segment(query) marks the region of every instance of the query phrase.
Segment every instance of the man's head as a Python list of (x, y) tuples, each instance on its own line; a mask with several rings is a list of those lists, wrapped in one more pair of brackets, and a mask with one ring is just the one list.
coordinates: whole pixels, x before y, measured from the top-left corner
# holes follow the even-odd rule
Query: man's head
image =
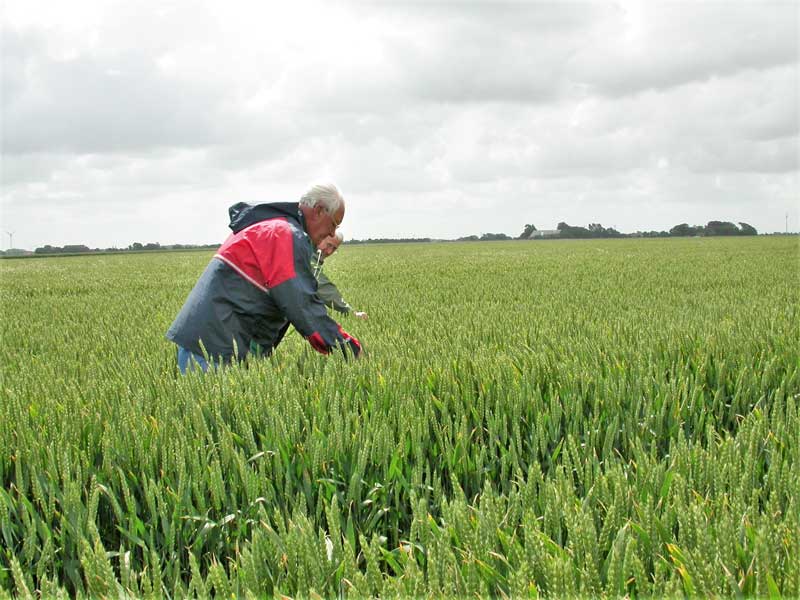
[(333, 236), (329, 236), (323, 239), (318, 248), (326, 259), (328, 257), (336, 251), (343, 240), (343, 236), (341, 232), (337, 231)]
[(336, 229), (341, 223), (344, 217), (345, 208), (344, 201), (338, 189), (332, 184), (314, 186), (304, 194), (300, 201), (300, 208), (303, 213), (306, 224), (306, 230), (314, 246), (318, 248), (324, 238), (335, 235)]

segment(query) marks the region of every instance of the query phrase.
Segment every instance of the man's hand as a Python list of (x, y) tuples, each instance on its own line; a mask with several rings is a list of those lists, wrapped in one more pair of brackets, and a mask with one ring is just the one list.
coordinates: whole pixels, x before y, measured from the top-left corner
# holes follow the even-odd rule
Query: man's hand
[[(362, 351), (362, 347), (359, 341), (354, 337), (349, 334), (340, 327), (339, 328), (339, 332), (355, 358), (359, 357)], [(347, 350), (343, 347), (342, 350), (347, 358)]]
[[(349, 358), (347, 353), (351, 352), (354, 358), (358, 358), (362, 352), (362, 347), (358, 339), (348, 333), (338, 326), (338, 331), (341, 337), (336, 343), (343, 352), (345, 359)], [(318, 332), (315, 332), (306, 338), (313, 348), (322, 354), (328, 355), (335, 346), (328, 346), (322, 337)]]
[(362, 311), (354, 311), (354, 316), (359, 319), (366, 320), (368, 319), (368, 315), (366, 312)]

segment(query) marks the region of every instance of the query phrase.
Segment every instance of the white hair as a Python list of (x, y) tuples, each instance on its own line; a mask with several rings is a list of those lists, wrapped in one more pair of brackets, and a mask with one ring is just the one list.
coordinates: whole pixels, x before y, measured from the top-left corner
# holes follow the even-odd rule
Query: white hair
[(322, 206), (328, 214), (335, 214), (343, 205), (344, 201), (340, 192), (334, 184), (325, 184), (323, 185), (315, 185), (304, 194), (300, 201), (300, 205), (312, 208), (318, 205)]
[(344, 241), (344, 237), (342, 232), (338, 230), (337, 230), (334, 236), (338, 241), (340, 244)]

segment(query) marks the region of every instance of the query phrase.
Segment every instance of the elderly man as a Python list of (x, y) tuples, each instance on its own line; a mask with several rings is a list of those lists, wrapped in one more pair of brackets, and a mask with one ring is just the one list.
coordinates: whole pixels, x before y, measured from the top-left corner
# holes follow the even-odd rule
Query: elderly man
[(336, 251), (343, 241), (343, 236), (341, 232), (337, 231), (335, 235), (325, 238), (318, 247), (315, 260), (312, 265), (314, 274), (318, 282), (318, 287), (317, 294), (327, 307), (333, 309), (342, 314), (346, 315), (352, 313), (356, 318), (363, 319), (368, 319), (367, 313), (363, 311), (354, 311), (350, 305), (345, 301), (337, 288), (322, 271), (322, 267), (325, 259), (329, 257)]
[(178, 365), (182, 374), (195, 362), (205, 371), (208, 367), (206, 356), (216, 364), (232, 362), (233, 358), (244, 359), (253, 346), (268, 354), (277, 346), (290, 322), (320, 354), (329, 354), (333, 349), (350, 350), (357, 357), (361, 351), (361, 344), (329, 317), (324, 305), (316, 295), (317, 284), (311, 269), (314, 250), (326, 237), (334, 235), (344, 216), (344, 200), (334, 185), (318, 185), (311, 188), (298, 203), (279, 203), (252, 205), (238, 203), (229, 209), (231, 234), (219, 249), (194, 287), (165, 337), (178, 345)]

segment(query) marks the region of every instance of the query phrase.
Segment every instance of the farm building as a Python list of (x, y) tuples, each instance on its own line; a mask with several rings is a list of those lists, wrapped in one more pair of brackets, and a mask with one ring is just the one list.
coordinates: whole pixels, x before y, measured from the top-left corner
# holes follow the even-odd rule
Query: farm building
[(557, 230), (533, 230), (529, 235), (527, 239), (533, 239), (554, 237), (558, 237), (561, 231)]

